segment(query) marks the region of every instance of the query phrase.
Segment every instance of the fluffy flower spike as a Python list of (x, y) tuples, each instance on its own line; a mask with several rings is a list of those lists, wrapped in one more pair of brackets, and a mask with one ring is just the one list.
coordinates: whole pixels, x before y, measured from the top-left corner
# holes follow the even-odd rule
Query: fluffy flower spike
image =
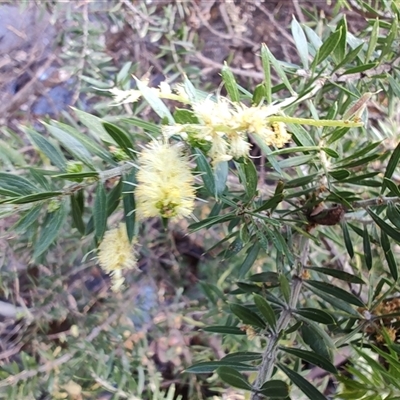
[(112, 286), (112, 291), (118, 291), (122, 285), (124, 281), (122, 274), (122, 269), (135, 269), (137, 265), (137, 259), (136, 252), (133, 250), (137, 240), (133, 240), (130, 244), (128, 237), (125, 224), (124, 223), (120, 223), (118, 228), (108, 230), (105, 234), (102, 241), (99, 246), (98, 256), (99, 264), (105, 272), (111, 275), (113, 285)]
[(137, 186), (135, 192), (137, 217), (141, 219), (158, 216), (177, 219), (189, 216), (194, 208), (195, 193), (194, 186), (194, 177), (191, 173), (188, 158), (183, 156), (178, 147), (156, 141), (153, 141), (141, 152), (138, 158), (139, 170), (137, 174)]

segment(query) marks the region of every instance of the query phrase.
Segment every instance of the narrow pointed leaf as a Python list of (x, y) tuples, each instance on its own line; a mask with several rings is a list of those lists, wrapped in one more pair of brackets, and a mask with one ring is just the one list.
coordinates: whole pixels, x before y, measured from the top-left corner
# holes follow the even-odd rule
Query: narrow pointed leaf
[(335, 366), (327, 359), (311, 351), (304, 350), (300, 349), (284, 347), (285, 346), (280, 346), (281, 350), (289, 354), (291, 354), (304, 360), (325, 370), (331, 373), (335, 374), (338, 372)]
[(61, 170), (64, 171), (66, 167), (66, 160), (64, 156), (59, 149), (54, 146), (51, 142), (42, 135), (31, 129), (25, 128), (26, 132), (33, 143), (53, 164)]
[(369, 271), (372, 267), (372, 256), (371, 245), (370, 243), (368, 230), (366, 226), (364, 226), (363, 235), (363, 246), (364, 254), (366, 265)]
[(351, 239), (346, 221), (344, 219), (341, 223), (345, 245), (350, 258), (353, 258), (354, 254), (354, 251)]
[(61, 202), (59, 208), (53, 212), (48, 213), (44, 221), (41, 226), (41, 229), (39, 237), (35, 244), (34, 252), (33, 257), (36, 258), (43, 254), (56, 239), (59, 232), (66, 218), (66, 208), (64, 202)]
[(215, 186), (215, 181), (214, 174), (210, 165), (208, 161), (202, 151), (196, 148), (195, 147), (194, 151), (196, 155), (195, 161), (198, 169), (201, 173), (201, 177), (203, 181), (205, 187), (210, 195), (214, 196), (216, 191)]
[(213, 373), (217, 368), (222, 367), (229, 367), (233, 368), (234, 367), (236, 371), (257, 371), (257, 367), (252, 366), (241, 363), (220, 360), (221, 361), (216, 361), (202, 362), (194, 365), (186, 369), (184, 372), (192, 373), (197, 374), (202, 374), (207, 373), (205, 374)]
[(133, 146), (131, 141), (128, 135), (120, 128), (115, 125), (108, 122), (103, 122), (103, 126), (104, 128), (107, 132), (114, 140), (118, 145), (127, 155), (131, 156), (132, 154), (131, 150)]
[(239, 304), (230, 304), (229, 306), (232, 313), (236, 315), (244, 324), (247, 324), (255, 326), (264, 329), (266, 325), (264, 321), (254, 312), (250, 310), (250, 309)]
[(235, 102), (239, 102), (240, 101), (240, 97), (238, 87), (234, 76), (230, 68), (225, 64), (221, 71), (222, 78), (226, 89), (231, 101)]
[(239, 279), (245, 276), (251, 268), (256, 260), (261, 249), (261, 246), (257, 243), (253, 243), (255, 244), (252, 244), (248, 251), (245, 259), (240, 267), (238, 275)]
[(320, 290), (328, 294), (336, 297), (348, 303), (361, 307), (365, 306), (361, 300), (353, 294), (346, 291), (340, 288), (328, 283), (311, 280), (308, 280), (304, 282), (307, 286), (311, 286)]
[(265, 382), (257, 392), (262, 394), (272, 400), (275, 399), (286, 399), (289, 395), (289, 388), (288, 384), (280, 380), (271, 380), (266, 382)]
[(211, 326), (203, 328), (204, 331), (209, 332), (225, 334), (242, 335), (246, 335), (245, 331), (237, 327), (229, 326)]
[(257, 294), (254, 294), (253, 298), (256, 306), (260, 313), (265, 319), (269, 326), (274, 330), (276, 326), (276, 316), (274, 311), (268, 302), (261, 296)]
[(383, 220), (368, 207), (367, 210), (368, 213), (380, 228), (388, 235), (398, 242), (400, 242), (400, 231), (394, 228), (388, 224)]
[(326, 324), (332, 324), (336, 323), (332, 316), (328, 313), (322, 310), (311, 308), (302, 308), (295, 311), (293, 312), (307, 319), (310, 319), (319, 323)]
[[(400, 141), (392, 153), (385, 171), (384, 178), (390, 179), (391, 178), (399, 163), (400, 157)], [(383, 193), (386, 187), (386, 185), (385, 181), (383, 181), (382, 190), (381, 188), (381, 193)]]
[(298, 373), (290, 369), (286, 366), (280, 363), (276, 364), (280, 370), (281, 369), (296, 386), (311, 400), (329, 400), (309, 382)]
[(43, 123), (47, 129), (54, 138), (58, 140), (62, 145), (71, 155), (73, 157), (79, 160), (89, 167), (91, 170), (95, 170), (95, 168), (92, 161), (92, 157), (90, 153), (83, 143), (74, 137), (64, 130), (46, 123)]
[(234, 387), (236, 387), (240, 389), (249, 390), (252, 388), (250, 384), (247, 380), (241, 373), (234, 369), (230, 367), (219, 367), (216, 372), (223, 381)]
[(392, 223), (394, 226), (400, 230), (400, 213), (396, 205), (391, 203), (389, 203), (387, 207), (386, 214), (388, 218)]
[(308, 267), (306, 268), (326, 275), (332, 276), (338, 279), (342, 280), (346, 282), (358, 284), (365, 284), (365, 282), (360, 278), (356, 276), (343, 271), (337, 270), (332, 268), (318, 267)]
[(93, 213), (94, 221), (95, 234), (98, 241), (101, 241), (102, 238), (106, 229), (107, 223), (107, 199), (105, 189), (103, 183), (99, 182), (97, 186), (95, 197)]
[(381, 230), (381, 243), (384, 253), (389, 269), (391, 275), (396, 282), (398, 279), (398, 269), (396, 261), (393, 253), (391, 247), (389, 238), (383, 230)]
[(262, 359), (263, 354), (258, 352), (234, 352), (236, 353), (231, 353), (222, 358), (221, 361), (240, 362), (261, 361)]
[(136, 212), (135, 214), (136, 205), (134, 195), (132, 191), (132, 187), (129, 183), (135, 182), (135, 171), (131, 171), (131, 172), (123, 176), (122, 196), (124, 212), (124, 217), (129, 241), (131, 242), (135, 234), (136, 224), (135, 226), (136, 220)]

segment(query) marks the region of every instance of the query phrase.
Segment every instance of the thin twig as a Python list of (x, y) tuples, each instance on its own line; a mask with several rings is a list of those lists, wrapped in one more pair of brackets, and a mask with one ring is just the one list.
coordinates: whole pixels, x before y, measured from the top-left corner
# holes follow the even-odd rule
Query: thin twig
[(365, 200), (356, 201), (351, 203), (352, 207), (355, 208), (366, 208), (371, 206), (375, 206), (386, 205), (390, 203), (400, 203), (400, 197), (382, 197), (384, 196)]
[(78, 99), (81, 92), (82, 78), (86, 61), (87, 54), (88, 50), (89, 25), (88, 8), (88, 0), (85, 0), (82, 6), (82, 13), (83, 23), (82, 30), (83, 34), (82, 41), (82, 48), (80, 58), (77, 69), (76, 74), (77, 78), (77, 82), (71, 102), (71, 105), (74, 105)]
[(299, 249), (301, 249), (301, 254), (298, 260), (296, 275), (293, 280), (290, 298), (286, 308), (281, 313), (276, 325), (275, 330), (271, 336), (264, 352), (257, 377), (254, 386), (254, 391), (251, 398), (253, 400), (260, 400), (265, 397), (256, 392), (258, 391), (265, 382), (271, 378), (276, 362), (280, 337), (282, 332), (286, 329), (290, 322), (292, 317), (292, 310), (296, 308), (300, 295), (302, 284), (302, 277), (303, 270), (308, 258), (309, 250), (309, 239), (300, 235), (299, 240)]

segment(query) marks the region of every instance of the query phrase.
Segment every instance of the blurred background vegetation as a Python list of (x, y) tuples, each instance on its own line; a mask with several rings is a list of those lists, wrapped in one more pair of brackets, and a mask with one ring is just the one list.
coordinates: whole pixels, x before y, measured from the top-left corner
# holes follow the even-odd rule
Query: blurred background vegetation
[[(365, 173), (354, 190), (374, 198), (380, 194), (372, 178), (383, 171), (398, 142), (399, 132), (398, 36), (395, 2), (374, 0), (310, 1), (263, 0), (225, 1), (123, 0), (63, 2), (20, 0), (0, 3), (0, 171), (18, 175), (20, 167), (29, 170), (33, 166), (45, 170), (50, 163), (42, 153), (36, 151), (26, 135), (33, 130), (47, 136), (42, 121), (57, 120), (88, 135), (104, 135), (104, 130), (95, 116), (109, 122), (118, 122), (128, 130), (134, 143), (146, 143), (159, 119), (146, 102), (112, 107), (109, 89), (115, 86), (126, 90), (134, 85), (131, 75), (149, 78), (149, 86), (156, 87), (165, 79), (171, 84), (181, 82), (185, 75), (200, 90), (227, 92), (222, 86), (221, 71), (226, 61), (243, 91), (252, 92), (265, 79), (260, 52), (264, 42), (288, 74), (289, 79), (303, 94), (312, 87), (297, 74), (302, 61), (293, 36), (292, 17), (324, 41), (346, 17), (348, 40), (353, 49), (365, 46), (365, 60), (358, 60), (356, 55), (339, 69), (327, 69), (334, 79), (312, 99), (311, 113), (327, 118), (342, 92), (334, 87), (341, 86), (358, 95), (383, 89), (368, 105), (364, 120), (368, 122), (368, 132), (363, 144), (378, 143), (360, 156), (372, 152), (368, 171), (362, 170), (364, 163), (350, 165)], [(132, 273), (126, 276), (127, 290), (117, 294), (111, 292), (109, 278), (99, 268), (93, 255), (93, 236), (81, 237), (79, 230), (64, 226), (58, 233), (59, 239), (44, 253), (33, 259), (32, 255), (43, 237), (38, 228), (47, 222), (39, 209), (20, 219), (23, 208), (4, 203), (0, 208), (0, 318), (0, 397), (8, 399), (190, 399), (214, 399), (237, 400), (249, 398), (244, 391), (227, 387), (214, 373), (190, 374), (183, 371), (197, 362), (217, 360), (234, 351), (253, 351), (263, 343), (261, 337), (251, 340), (245, 335), (216, 335), (201, 330), (207, 325), (233, 325), (233, 317), (227, 313), (226, 294), (246, 293), (246, 281), (238, 288), (236, 282), (252, 267), (254, 272), (263, 272), (276, 262), (274, 253), (260, 255), (250, 263), (251, 249), (238, 240), (224, 240), (232, 233), (233, 225), (188, 233), (188, 222), (171, 223), (167, 232), (156, 218), (140, 226), (140, 274)], [(392, 382), (400, 376), (400, 366), (395, 347), (389, 355), (343, 347), (331, 360), (341, 372), (336, 378), (322, 370), (303, 362), (306, 377), (328, 397), (345, 399), (400, 399), (400, 387)], [(347, 288), (365, 300), (378, 287), (375, 297), (394, 304), (390, 312), (397, 328), (400, 309), (395, 301), (398, 291), (394, 272), (388, 273), (384, 258), (375, 247), (376, 233), (366, 234), (356, 227), (351, 231), (352, 240), (344, 242), (342, 230), (328, 227), (311, 249), (311, 257), (323, 265), (357, 273), (367, 279), (363, 294), (350, 282)], [(258, 147), (254, 146), (252, 150), (262, 192), (272, 194), (278, 179)], [(354, 133), (341, 142), (341, 151), (352, 153), (361, 139)], [(289, 95), (280, 75), (273, 72), (273, 94)], [(215, 210), (215, 202), (210, 201), (199, 209), (197, 217), (202, 220)], [(400, 177), (397, 166), (390, 177), (398, 190)], [(130, 128), (140, 120), (151, 124), (143, 130)], [(119, 222), (122, 212), (112, 212), (109, 224)], [(292, 399), (306, 398), (296, 387), (292, 387)], [(372, 337), (370, 347), (376, 344), (376, 330), (363, 332)], [(317, 299), (312, 306), (326, 309), (326, 303)], [(394, 244), (393, 256), (398, 262), (399, 246)], [(365, 263), (374, 272), (364, 277)], [(300, 106), (299, 116), (310, 110)], [(111, 196), (114, 182), (108, 182)], [(349, 263), (347, 252), (354, 255)], [(92, 201), (93, 191), (86, 195)], [(346, 328), (339, 333), (345, 338)]]

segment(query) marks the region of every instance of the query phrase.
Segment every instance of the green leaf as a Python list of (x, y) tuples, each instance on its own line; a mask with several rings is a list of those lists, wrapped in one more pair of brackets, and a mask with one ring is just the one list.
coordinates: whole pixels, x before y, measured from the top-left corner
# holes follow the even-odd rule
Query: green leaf
[(340, 288), (328, 283), (311, 280), (308, 280), (304, 282), (307, 286), (311, 286), (316, 288), (326, 293), (344, 301), (351, 304), (355, 305), (359, 307), (365, 307), (364, 303), (357, 297), (351, 293), (348, 292)]
[(33, 202), (45, 200), (59, 196), (63, 194), (63, 192), (40, 192), (42, 193), (37, 193), (16, 198), (7, 201), (8, 204), (20, 204), (33, 203)]
[(110, 138), (103, 126), (103, 120), (100, 118), (91, 114), (78, 109), (72, 107), (80, 122), (89, 129), (89, 131), (97, 137), (106, 142), (110, 142)]
[(365, 57), (365, 61), (367, 62), (371, 60), (371, 61), (376, 57), (372, 57), (372, 56), (374, 52), (378, 41), (379, 29), (379, 20), (380, 19), (376, 18), (371, 32), (368, 39), (368, 46), (367, 51)]
[(265, 44), (263, 44), (263, 47), (265, 47), (265, 54), (269, 61), (274, 67), (276, 71), (276, 72), (281, 79), (283, 83), (288, 90), (291, 94), (292, 95), (296, 95), (296, 94), (291, 85), (285, 73), (280, 64), (280, 63), (273, 55)]
[(263, 354), (258, 352), (250, 352), (244, 351), (246, 352), (239, 352), (231, 353), (222, 358), (221, 361), (239, 362), (242, 362), (261, 361), (262, 359)]
[(340, 139), (348, 132), (350, 128), (344, 127), (342, 128), (338, 128), (329, 133), (330, 137), (327, 142), (328, 146), (329, 145)]
[(259, 244), (255, 243), (250, 245), (252, 246), (248, 249), (246, 257), (239, 269), (238, 276), (238, 278), (241, 278), (246, 275), (249, 270), (250, 270), (257, 258), (260, 250), (261, 248)]
[(367, 210), (368, 213), (376, 223), (381, 229), (382, 230), (391, 237), (398, 242), (400, 242), (400, 231), (397, 230), (388, 224), (383, 220), (368, 207)]
[(307, 319), (310, 319), (319, 323), (326, 324), (333, 324), (336, 322), (335, 321), (331, 315), (325, 311), (313, 308), (302, 308), (295, 311), (294, 310), (295, 314), (297, 314)]
[(115, 125), (108, 122), (103, 122), (103, 126), (104, 128), (117, 144), (127, 155), (131, 156), (132, 154), (132, 143), (127, 134), (121, 129)]
[(60, 178), (69, 180), (73, 181), (77, 181), (81, 182), (83, 179), (88, 178), (98, 178), (100, 174), (96, 171), (87, 171), (87, 172), (67, 173), (52, 175), (52, 178)]
[(112, 165), (116, 165), (118, 164), (112, 157), (108, 151), (107, 151), (96, 142), (93, 137), (82, 133), (73, 127), (66, 124), (60, 123), (61, 122), (52, 121), (52, 125), (53, 125), (68, 133), (80, 142), (93, 154), (97, 156), (104, 161)]
[(340, 29), (331, 34), (318, 50), (318, 51), (314, 60), (311, 66), (312, 70), (313, 69), (323, 61), (330, 55), (333, 53), (338, 44), (339, 44), (342, 33), (342, 28), (340, 28)]
[(225, 214), (227, 215), (218, 216), (204, 219), (203, 221), (197, 222), (190, 225), (189, 224), (189, 229), (192, 233), (201, 229), (208, 228), (216, 224), (219, 224), (223, 222), (230, 221), (235, 218), (236, 218), (236, 215), (232, 214)]
[(391, 20), (392, 22), (389, 33), (385, 36), (384, 45), (380, 53), (379, 62), (382, 62), (387, 54), (392, 51), (392, 46), (397, 34), (398, 30), (398, 18), (397, 16)]
[(131, 172), (123, 176), (123, 185), (122, 189), (123, 197), (124, 217), (129, 241), (131, 242), (135, 234), (135, 228), (136, 230), (135, 221), (136, 221), (135, 214), (135, 210), (136, 208), (134, 195), (132, 192), (132, 186), (128, 183), (135, 183), (135, 171), (131, 171)]
[(273, 399), (284, 399), (288, 398), (289, 394), (289, 388), (288, 384), (282, 381), (278, 380), (270, 380), (266, 382), (265, 382), (257, 392), (262, 394), (272, 400)]
[(371, 246), (369, 238), (368, 230), (366, 226), (364, 224), (363, 237), (363, 248), (366, 265), (369, 271), (372, 267), (372, 257)]
[(345, 57), (346, 53), (347, 33), (347, 25), (346, 16), (344, 15), (337, 25), (336, 30), (336, 31), (341, 30), (342, 30), (342, 34), (340, 38), (340, 40), (337, 46), (334, 51), (334, 55), (336, 64), (342, 62)]
[(272, 104), (272, 95), (271, 86), (272, 88), (271, 79), (270, 63), (269, 56), (269, 51), (266, 45), (263, 43), (261, 47), (261, 59), (263, 68), (264, 76), (264, 83), (266, 100), (268, 104)]
[(230, 68), (225, 64), (222, 69), (221, 71), (222, 79), (224, 83), (226, 89), (231, 101), (234, 102), (238, 102), (240, 101), (240, 97), (238, 87), (234, 76)]
[(224, 361), (220, 360), (221, 361), (214, 361), (202, 362), (194, 365), (183, 371), (185, 372), (197, 374), (206, 374), (213, 373), (217, 368), (222, 367), (229, 367), (234, 368), (238, 371), (257, 371), (257, 367), (250, 366), (245, 364), (228, 361)]
[(398, 270), (396, 261), (393, 252), (392, 253), (390, 242), (388, 237), (385, 232), (381, 229), (381, 245), (384, 252), (385, 257), (388, 264), (389, 270), (391, 275), (396, 282), (398, 279)]
[(343, 75), (350, 74), (360, 73), (370, 69), (374, 68), (379, 64), (377, 63), (372, 63), (368, 64), (362, 65), (356, 67), (350, 68), (343, 72)]
[(217, 200), (223, 193), (225, 191), (228, 174), (229, 170), (228, 166), (228, 162), (224, 161), (225, 162), (220, 162), (215, 166), (214, 171), (215, 192), (214, 195)]
[[(400, 141), (397, 145), (390, 158), (384, 175), (384, 178), (390, 179), (396, 169), (400, 159)], [(381, 194), (383, 193), (387, 186), (386, 187), (386, 183), (384, 179), (383, 184), (381, 190)]]
[(266, 272), (258, 273), (251, 276), (248, 279), (253, 282), (260, 282), (267, 286), (268, 287), (275, 287), (279, 286), (279, 274), (275, 272), (272, 272), (268, 271)]
[(156, 114), (162, 119), (166, 118), (170, 124), (174, 124), (175, 122), (168, 108), (164, 103), (158, 96), (153, 89), (149, 87), (138, 79), (135, 77), (137, 86), (140, 91), (145, 99), (149, 104)]
[(237, 316), (244, 324), (248, 324), (254, 326), (264, 329), (266, 327), (265, 323), (256, 313), (252, 311), (248, 308), (241, 305), (233, 303), (229, 305), (231, 312)]
[(318, 175), (317, 173), (313, 174), (309, 174), (311, 175), (304, 176), (287, 181), (284, 186), (286, 190), (288, 188), (293, 188), (306, 185), (309, 183), (313, 182)]
[(198, 118), (197, 117), (193, 111), (186, 109), (182, 109), (176, 108), (174, 114), (174, 118), (177, 124), (198, 124), (199, 122)]
[(92, 156), (82, 142), (78, 140), (69, 133), (64, 130), (59, 128), (43, 122), (43, 124), (54, 138), (58, 140), (62, 145), (71, 155), (73, 157), (79, 160), (86, 165), (92, 170), (95, 170), (92, 160)]
[(96, 189), (93, 213), (94, 221), (95, 234), (98, 241), (101, 241), (107, 226), (107, 198), (105, 190), (103, 183), (99, 182)]
[(268, 200), (259, 207), (252, 212), (254, 213), (258, 213), (265, 210), (271, 209), (275, 209), (280, 202), (284, 199), (284, 195), (283, 193), (279, 193), (275, 195)]
[(330, 148), (324, 147), (322, 147), (321, 150), (322, 150), (328, 155), (333, 158), (339, 158), (339, 154), (337, 152)]
[(400, 230), (400, 213), (397, 208), (395, 204), (391, 203), (388, 203), (386, 211), (386, 215), (389, 220), (391, 221), (394, 226)]
[[(353, 168), (368, 164), (372, 161), (380, 157), (380, 155), (378, 154), (373, 154), (358, 160), (350, 162), (346, 164), (341, 165), (340, 168)], [(342, 159), (341, 162), (343, 161)]]
[(336, 278), (342, 280), (346, 282), (358, 284), (365, 284), (365, 282), (360, 278), (356, 276), (343, 271), (338, 270), (333, 268), (315, 267), (307, 267), (307, 269), (313, 270), (319, 273), (335, 277)]
[(257, 194), (258, 174), (256, 168), (254, 164), (251, 160), (252, 159), (246, 159), (245, 163), (244, 163), (242, 168), (243, 168), (245, 176), (245, 186), (247, 197), (249, 200), (255, 198), (253, 197)]
[(254, 141), (266, 157), (268, 161), (275, 170), (281, 175), (283, 175), (282, 169), (281, 168), (276, 158), (272, 153), (271, 149), (266, 145), (264, 140), (258, 135), (255, 135), (251, 136)]
[(0, 172), (0, 188), (15, 194), (16, 195), (21, 195), (25, 196), (37, 192), (38, 188), (35, 186), (28, 180), (24, 178), (17, 175), (6, 173)]
[(210, 195), (214, 196), (216, 191), (214, 174), (207, 159), (201, 150), (195, 147), (194, 151), (197, 157), (195, 158), (198, 170), (201, 172), (201, 176), (205, 187)]
[(351, 259), (354, 255), (354, 251), (351, 239), (346, 221), (344, 219), (341, 223), (341, 224), (343, 235), (344, 240), (347, 251)]
[(257, 294), (254, 294), (253, 297), (255, 304), (257, 308), (261, 314), (265, 319), (269, 326), (274, 330), (276, 326), (276, 318), (275, 313), (271, 306), (270, 305), (265, 299), (265, 298)]
[(311, 400), (329, 400), (310, 383), (304, 378), (296, 372), (290, 369), (281, 363), (277, 363), (278, 368), (282, 370), (295, 385)]
[(235, 387), (246, 390), (251, 390), (252, 388), (251, 386), (245, 377), (236, 370), (230, 367), (219, 367), (216, 372), (223, 381), (234, 387)]
[(246, 335), (246, 332), (241, 329), (237, 327), (229, 326), (210, 326), (208, 327), (202, 328), (204, 331), (209, 332), (225, 334), (242, 335)]
[(40, 205), (35, 205), (27, 212), (15, 223), (9, 231), (13, 231), (17, 233), (25, 233), (25, 232), (33, 223), (38, 221), (39, 216), (43, 206), (42, 204), (38, 204)]
[(282, 294), (287, 304), (288, 302), (289, 304), (291, 289), (290, 291), (290, 286), (288, 280), (284, 274), (280, 274), (279, 277), (280, 286)]
[(49, 247), (56, 239), (59, 232), (66, 218), (67, 213), (66, 208), (64, 202), (61, 202), (59, 208), (53, 212), (47, 214), (45, 219), (41, 225), (41, 229), (40, 234), (35, 244), (33, 258), (36, 259), (46, 251)]
[(153, 123), (147, 121), (141, 120), (143, 119), (132, 117), (128, 117), (130, 118), (121, 118), (120, 120), (121, 122), (125, 122), (131, 125), (141, 128), (145, 131), (150, 132), (158, 136), (160, 133), (160, 127), (157, 125)]
[(293, 15), (291, 26), (292, 35), (299, 55), (304, 69), (308, 70), (309, 66), (308, 57), (308, 45), (306, 37), (304, 32), (300, 25)]
[(304, 350), (300, 349), (284, 347), (285, 346), (280, 346), (279, 348), (286, 353), (291, 354), (304, 360), (325, 370), (333, 374), (335, 374), (338, 372), (335, 366), (327, 359), (311, 351)]
[(83, 235), (85, 234), (85, 225), (82, 218), (83, 210), (81, 206), (79, 197), (83, 196), (83, 190), (81, 190), (80, 193), (76, 193), (70, 196), (71, 204), (71, 208), (72, 218), (75, 226), (79, 232)]
[(320, 331), (318, 329), (318, 325), (313, 323), (309, 321), (305, 322), (304, 321), (300, 329), (301, 336), (306, 344), (317, 354), (321, 355), (326, 359), (330, 359), (330, 354), (323, 336), (322, 336)]
[(310, 290), (317, 295), (330, 304), (336, 309), (342, 310), (343, 311), (351, 316), (359, 318), (360, 314), (355, 310), (354, 310), (349, 303), (338, 298), (333, 295), (330, 295), (325, 292), (310, 286)]
[(387, 187), (393, 194), (399, 197), (400, 197), (400, 189), (398, 185), (392, 180), (387, 178), (384, 178), (383, 181), (383, 185)]
[(66, 160), (64, 156), (58, 148), (57, 148), (51, 143), (42, 135), (31, 129), (25, 127), (25, 130), (29, 137), (31, 141), (53, 164), (61, 170), (64, 171), (66, 167)]

